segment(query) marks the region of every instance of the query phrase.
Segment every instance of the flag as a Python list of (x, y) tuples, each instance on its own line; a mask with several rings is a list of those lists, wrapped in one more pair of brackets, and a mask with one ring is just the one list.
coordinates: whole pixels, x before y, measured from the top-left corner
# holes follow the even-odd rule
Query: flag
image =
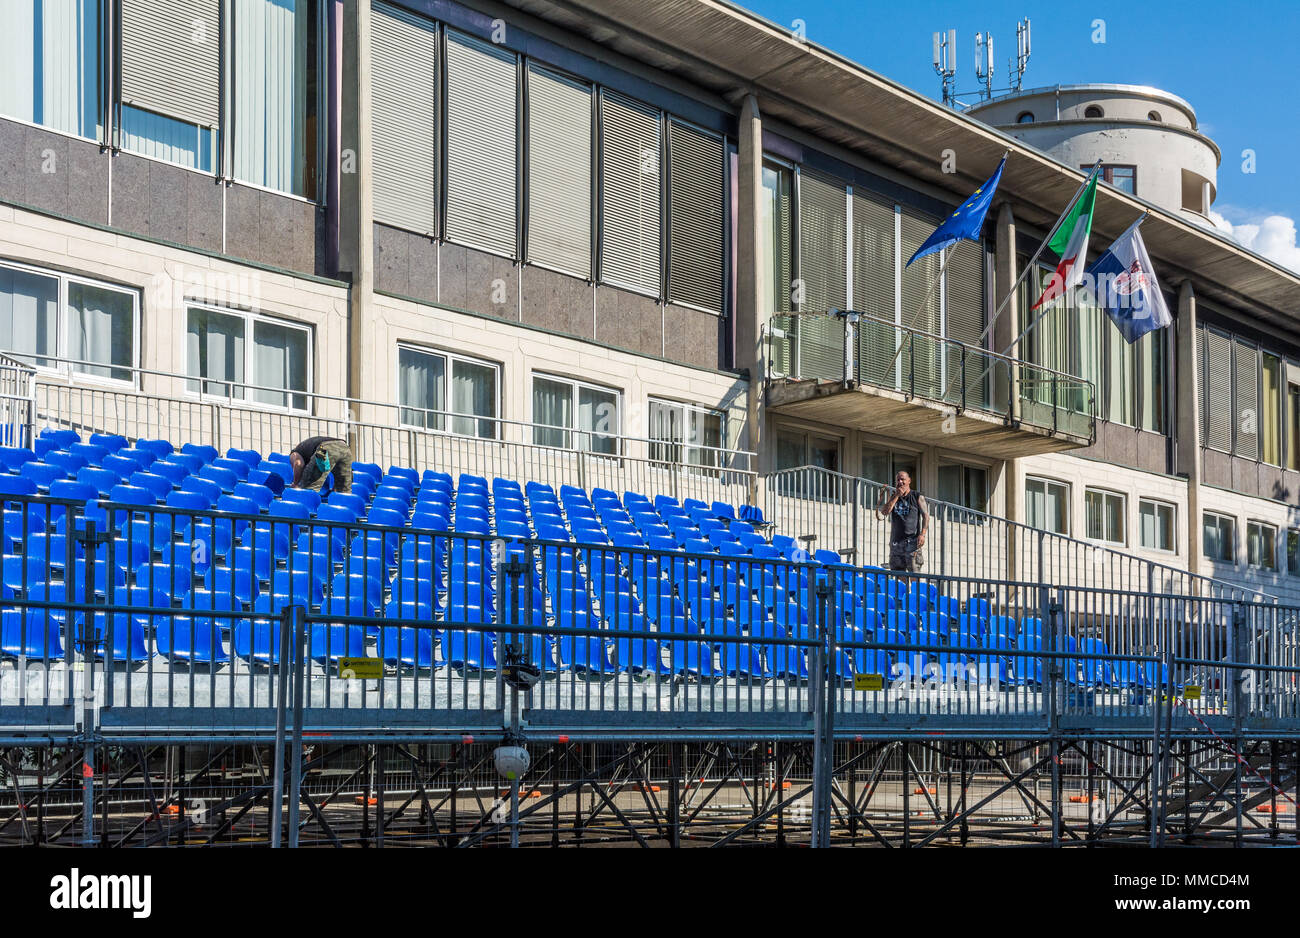
[(1139, 230), (1142, 218), (1138, 218), (1087, 271), (1090, 290), (1127, 341), (1133, 343), (1144, 334), (1171, 325), (1172, 319)]
[(1074, 204), (1047, 245), (1061, 258), (1056, 269), (1043, 293), (1032, 308), (1036, 309), (1062, 295), (1069, 289), (1082, 283), (1095, 200), (1097, 174), (1098, 170), (1094, 170), (1081, 196)]
[(907, 266), (920, 257), (948, 247), (962, 240), (978, 240), (988, 209), (1001, 177), (1006, 157), (1004, 156), (992, 176), (982, 185), (946, 219), (938, 226), (907, 262)]

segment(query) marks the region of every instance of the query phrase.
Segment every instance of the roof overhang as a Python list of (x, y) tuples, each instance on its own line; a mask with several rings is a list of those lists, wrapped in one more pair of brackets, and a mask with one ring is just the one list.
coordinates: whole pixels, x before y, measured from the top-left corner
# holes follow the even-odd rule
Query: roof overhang
[[(717, 0), (504, 0), (509, 5), (737, 104), (748, 93), (756, 94), (762, 114), (949, 192), (955, 205), (990, 174), (1005, 151), (1011, 152), (999, 192), (1021, 223), (1040, 229), (1049, 229), (1085, 175), (1005, 133), (966, 116), (828, 50), (797, 39), (794, 34), (750, 12)], [(1146, 244), (1166, 275), (1166, 287), (1176, 288), (1190, 279), (1198, 295), (1236, 307), (1300, 344), (1300, 276), (1221, 236), (1143, 200), (1105, 186), (1097, 192), (1096, 238), (1101, 244), (1120, 235), (1141, 211), (1151, 215), (1142, 227)], [(942, 173), (939, 154), (947, 148), (957, 152), (959, 173)]]

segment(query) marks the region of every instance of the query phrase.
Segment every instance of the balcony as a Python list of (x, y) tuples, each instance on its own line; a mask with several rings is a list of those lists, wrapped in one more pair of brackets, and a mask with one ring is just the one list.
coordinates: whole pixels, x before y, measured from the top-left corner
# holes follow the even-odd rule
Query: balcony
[(1095, 436), (1094, 385), (1079, 378), (865, 314), (774, 314), (764, 334), (767, 348), (766, 407), (772, 412), (924, 443), (943, 441), (945, 446), (1004, 460), (1089, 446)]

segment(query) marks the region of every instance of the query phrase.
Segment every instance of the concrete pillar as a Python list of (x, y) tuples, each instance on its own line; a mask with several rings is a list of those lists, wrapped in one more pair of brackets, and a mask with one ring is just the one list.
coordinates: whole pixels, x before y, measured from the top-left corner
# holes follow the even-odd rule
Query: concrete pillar
[(762, 344), (762, 328), (770, 311), (759, 309), (759, 259), (761, 255), (761, 213), (763, 152), (762, 127), (757, 98), (751, 93), (743, 99), (738, 120), (738, 155), (736, 252), (737, 260), (736, 285), (735, 368), (748, 370), (750, 378), (747, 400), (746, 423), (747, 447), (758, 454), (757, 468), (760, 473), (769, 471), (771, 459), (764, 446), (763, 378), (765, 371), (765, 356)]
[(351, 274), (349, 304), (348, 395), (354, 397), (364, 397), (363, 389), (367, 387), (366, 370), (373, 360), (371, 321), (374, 283), (373, 250), (373, 209), (371, 167), (370, 26), (371, 4), (366, 0), (344, 0), (343, 36), (341, 142), (343, 171), (340, 175), (340, 224), (339, 241), (340, 267)]
[(1199, 377), (1196, 365), (1196, 337), (1197, 317), (1196, 300), (1192, 284), (1185, 280), (1180, 288), (1175, 326), (1176, 338), (1176, 366), (1175, 433), (1176, 473), (1187, 477), (1187, 558), (1189, 571), (1195, 574), (1201, 572), (1201, 512), (1199, 502), (1199, 490), (1202, 466), (1200, 440), (1199, 391)]
[[(995, 310), (1011, 294), (993, 328), (992, 349), (1004, 349), (1019, 333), (1019, 311), (1014, 289), (1018, 275), (1015, 220), (1010, 206), (1004, 203), (999, 210), (996, 225), (996, 244), (993, 301)], [(1024, 523), (1023, 479), (1018, 459), (1007, 459), (1003, 468), (1004, 515), (1009, 522)], [(1019, 375), (1013, 371), (1009, 385), (1002, 370), (996, 367), (992, 373), (994, 406), (1009, 406), (1014, 417), (1019, 415)], [(1015, 579), (1018, 573), (1016, 566), (1016, 532), (1010, 532), (1006, 544), (1006, 570), (1009, 579)]]

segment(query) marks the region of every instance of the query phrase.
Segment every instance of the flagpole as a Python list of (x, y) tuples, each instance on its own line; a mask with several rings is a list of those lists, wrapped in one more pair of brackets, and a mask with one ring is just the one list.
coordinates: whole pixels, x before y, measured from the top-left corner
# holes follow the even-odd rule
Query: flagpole
[[(906, 328), (908, 332), (912, 331), (929, 302), (943, 274), (951, 254), (951, 249), (955, 247), (955, 243), (947, 248), (943, 248), (944, 254), (939, 270), (930, 285), (910, 324)], [(903, 343), (899, 340), (895, 354), (885, 371), (894, 368), (903, 349)], [(1005, 150), (998, 165), (1002, 167), (1010, 154), (1010, 150)]]
[[(1020, 333), (1000, 354), (1004, 356), (1010, 355), (1011, 351), (1028, 333), (1050, 310), (1052, 304), (1045, 304), (1043, 309), (1033, 321), (1026, 327)], [(1130, 230), (1135, 224), (1138, 225), (1150, 214), (1144, 211), (1142, 215), (1137, 221), (1129, 226)]]
[[(1102, 160), (1098, 159), (1089, 173), (1060, 214), (1032, 257), (1020, 271), (1015, 281), (998, 306), (981, 336), (978, 344), (979, 350), (983, 348), (997, 320), (1005, 309), (1020, 283), (1034, 266), (1045, 248), (1059, 229), (1064, 219), (1069, 213), (1101, 166)], [(1015, 255), (1015, 244), (1009, 246), (1013, 259)]]

